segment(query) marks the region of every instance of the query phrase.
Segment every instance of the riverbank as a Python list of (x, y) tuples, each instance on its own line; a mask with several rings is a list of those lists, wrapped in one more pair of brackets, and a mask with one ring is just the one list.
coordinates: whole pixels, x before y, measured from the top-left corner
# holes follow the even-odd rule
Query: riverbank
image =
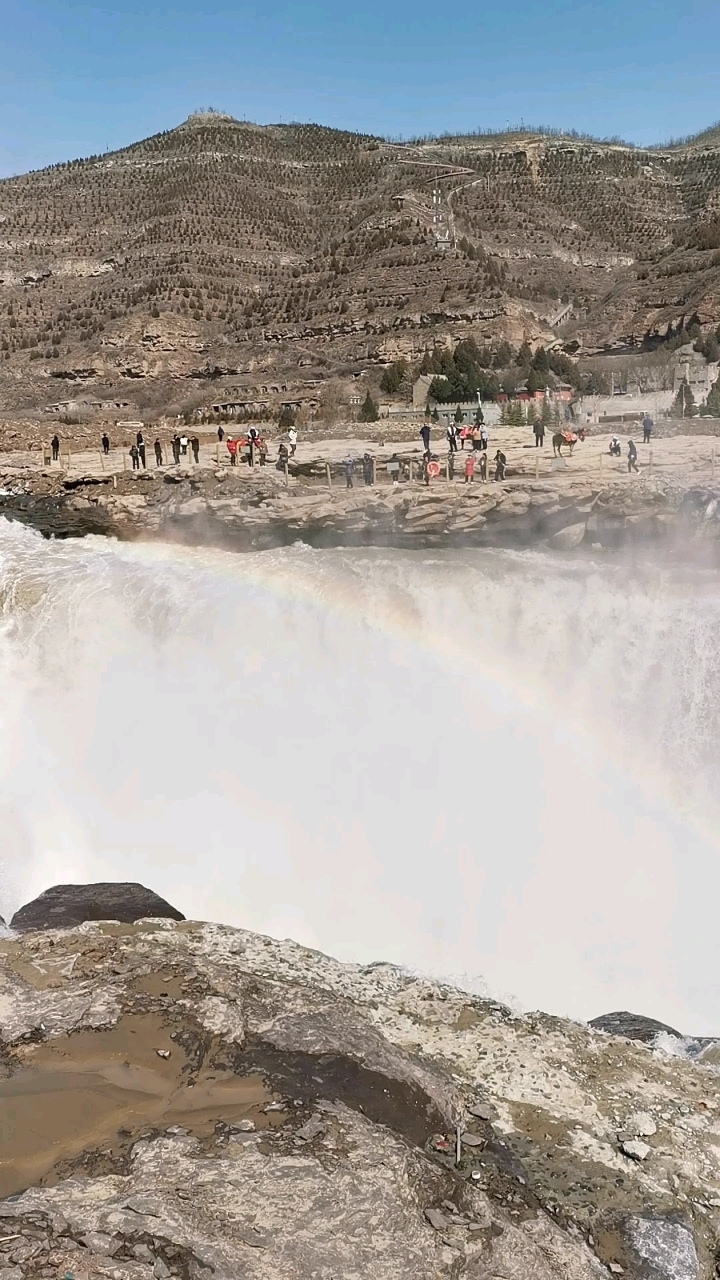
[[(584, 545), (609, 549), (642, 542), (673, 546), (693, 542), (713, 556), (720, 543), (720, 469), (716, 477), (715, 440), (705, 436), (673, 436), (639, 447), (639, 473), (628, 474), (626, 457), (610, 458), (607, 437), (594, 436), (576, 446), (572, 455), (554, 458), (549, 444), (537, 451), (514, 428), (495, 430), (488, 459), (490, 476), (494, 475), (493, 452), (500, 447), (508, 458), (505, 480), (463, 482), (464, 453), (455, 455), (455, 478), (447, 476), (445, 453), (438, 450), (441, 472), (427, 487), (420, 478), (421, 448), (415, 441), (329, 440), (303, 443), (288, 468), (218, 465), (216, 449), (208, 444), (201, 454), (201, 464), (154, 467), (134, 472), (78, 465), (28, 466), (24, 459), (0, 454), (0, 513), (37, 529), (46, 536), (66, 537), (99, 534), (126, 540), (149, 539), (254, 551), (301, 540), (317, 547), (379, 545), (405, 548), (452, 546), (527, 547), (544, 545), (565, 552)], [(386, 464), (395, 453), (402, 460), (407, 478), (393, 485)], [(365, 485), (360, 461), (366, 452), (373, 458), (375, 483)], [(353, 488), (346, 488), (344, 460), (354, 457)]]

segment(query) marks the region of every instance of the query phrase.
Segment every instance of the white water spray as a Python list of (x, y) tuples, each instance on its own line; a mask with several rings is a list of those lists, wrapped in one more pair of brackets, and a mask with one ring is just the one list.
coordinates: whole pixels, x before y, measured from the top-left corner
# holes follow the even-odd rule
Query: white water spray
[(633, 1008), (700, 1035), (720, 1030), (717, 927), (714, 920), (720, 869), (714, 829), (718, 780), (720, 581), (712, 574), (582, 563), (507, 553), (316, 552), (303, 547), (246, 556), (87, 540), (49, 543), (19, 526), (0, 525), (0, 650), (3, 915), (54, 882), (137, 878), (164, 895), (189, 916), (213, 918), (317, 946), (343, 959), (397, 961), (540, 1007), (585, 1018), (617, 1006)]

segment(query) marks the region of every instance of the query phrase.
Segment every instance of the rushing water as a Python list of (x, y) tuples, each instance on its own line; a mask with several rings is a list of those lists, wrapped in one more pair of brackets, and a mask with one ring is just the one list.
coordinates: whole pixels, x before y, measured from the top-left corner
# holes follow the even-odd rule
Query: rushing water
[(1, 837), (3, 915), (54, 882), (95, 879), (141, 879), (191, 916), (218, 919), (317, 946), (343, 959), (396, 961), (541, 1008), (587, 1018), (610, 1008), (634, 1008), (699, 1034), (720, 1031), (718, 784), (720, 780), (720, 579), (705, 571), (501, 552), (314, 551), (303, 546), (246, 556), (90, 539), (52, 543), (19, 526), (0, 524)]

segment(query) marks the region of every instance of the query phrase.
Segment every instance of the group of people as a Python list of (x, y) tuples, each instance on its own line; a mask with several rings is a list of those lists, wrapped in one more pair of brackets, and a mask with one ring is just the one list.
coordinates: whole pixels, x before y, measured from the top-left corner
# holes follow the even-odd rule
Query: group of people
[[(634, 472), (639, 474), (637, 463), (638, 456), (637, 447), (633, 440), (629, 439), (627, 443), (627, 469), (629, 474)], [(654, 424), (653, 420), (647, 412), (642, 419), (643, 439), (644, 444), (650, 444)], [(610, 441), (609, 448), (610, 455), (618, 458), (622, 456), (622, 445), (620, 439), (617, 435), (613, 435)]]
[[(460, 441), (460, 448), (464, 451), (466, 442), (470, 443), (472, 450), (477, 451), (486, 451), (488, 447), (488, 431), (481, 415), (480, 419), (471, 426), (461, 426), (453, 421), (449, 421), (446, 431), (446, 436), (450, 453), (455, 453), (458, 449), (458, 441)], [(430, 428), (426, 423), (420, 430), (427, 451), (429, 450)]]
[[(183, 457), (189, 460), (191, 456), (195, 464), (199, 464), (200, 441), (197, 436), (190, 437), (175, 433), (171, 442), (171, 448), (174, 464), (179, 465)], [(139, 470), (147, 467), (146, 450), (146, 444), (142, 431), (138, 431), (135, 440), (129, 450), (133, 470)], [(163, 445), (157, 437), (153, 445), (156, 463), (158, 467), (163, 465)], [(102, 439), (103, 452), (108, 455), (110, 448), (110, 442), (106, 432)]]

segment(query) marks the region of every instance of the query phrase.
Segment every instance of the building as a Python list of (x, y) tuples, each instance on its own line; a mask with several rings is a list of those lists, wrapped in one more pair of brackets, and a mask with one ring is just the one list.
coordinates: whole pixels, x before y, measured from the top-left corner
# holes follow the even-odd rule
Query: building
[(701, 352), (696, 351), (693, 344), (686, 344), (675, 351), (672, 358), (673, 378), (673, 392), (676, 396), (682, 384), (689, 385), (696, 403), (704, 401), (718, 376), (718, 363), (709, 363)]

